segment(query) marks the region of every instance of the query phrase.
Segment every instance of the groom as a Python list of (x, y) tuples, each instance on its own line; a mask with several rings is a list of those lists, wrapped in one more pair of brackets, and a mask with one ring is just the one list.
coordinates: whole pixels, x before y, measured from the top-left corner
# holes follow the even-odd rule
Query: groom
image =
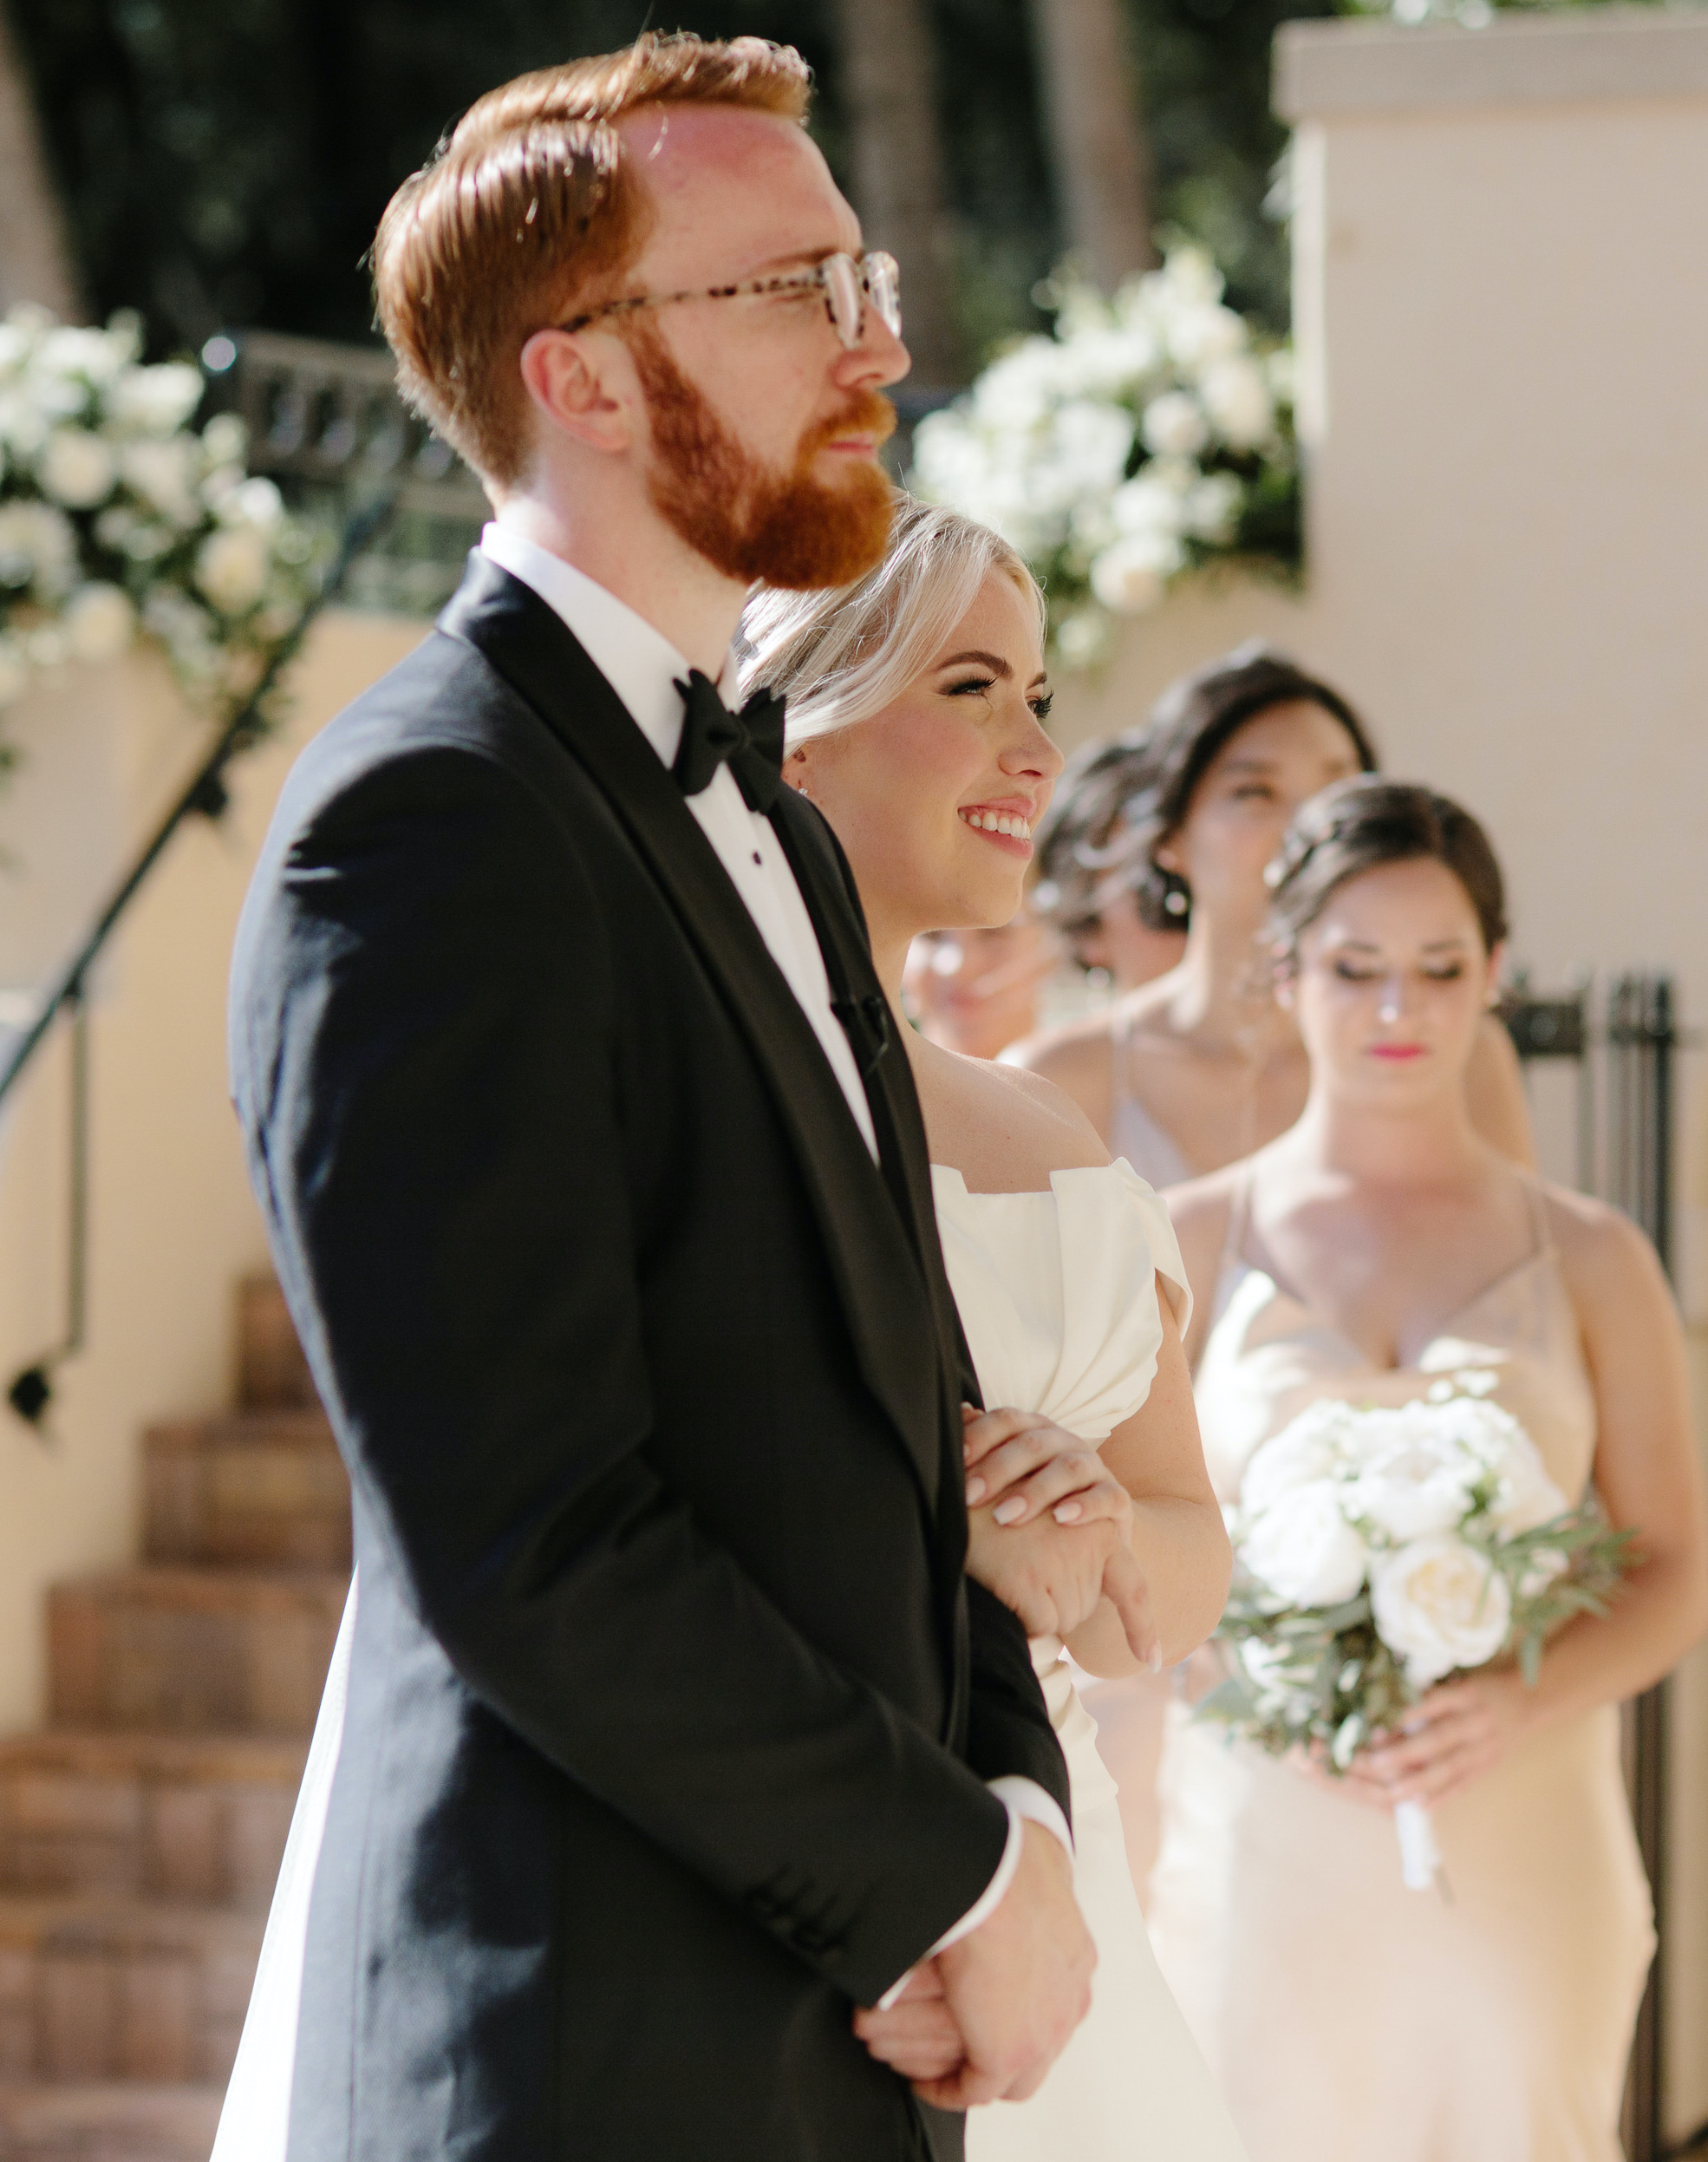
[[(289, 2139), (290, 2162), (885, 2162), (958, 2153), (966, 2106), (1034, 2086), (1085, 2008), (1092, 1953), (1070, 1890), (1065, 1772), (1015, 1620), (965, 1578), (960, 1402), (972, 1387), (935, 1238), (923, 1136), (904, 1054), (888, 1035), (840, 852), (812, 808), (778, 786), (780, 715), (731, 719), (714, 689), (749, 583), (843, 584), (881, 556), (890, 497), (874, 454), (892, 419), (878, 389), (906, 371), (893, 286), (804, 130), (806, 74), (792, 51), (680, 36), (523, 78), (486, 95), (387, 210), (375, 251), (380, 313), (407, 392), (482, 475), (499, 510), (434, 637), (319, 736), (287, 784), (244, 915), (233, 970), (233, 1087), (283, 1282), (353, 1476), (360, 1597), (344, 1738), (310, 1909)], [(949, 2069), (909, 2087), (910, 2033), (949, 2034)], [(1038, 1529), (1080, 1563), (1098, 1528)]]

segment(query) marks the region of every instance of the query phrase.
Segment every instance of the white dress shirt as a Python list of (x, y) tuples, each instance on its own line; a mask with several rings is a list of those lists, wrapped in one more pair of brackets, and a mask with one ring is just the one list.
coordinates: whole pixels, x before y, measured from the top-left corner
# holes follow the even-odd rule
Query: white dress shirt
[[(877, 1157), (875, 1132), (863, 1081), (845, 1033), (833, 1014), (823, 955), (798, 886), (767, 817), (749, 810), (727, 762), (702, 791), (684, 800), (712, 846), (821, 1043), (866, 1146)], [(482, 529), (482, 553), (535, 591), (560, 617), (599, 670), (667, 767), (674, 765), (686, 716), (678, 682), (687, 680), (691, 664), (659, 630), (608, 590), (531, 539), (495, 519)], [(1004, 1776), (988, 1783), (1009, 1814), (1008, 1837), (998, 1868), (978, 1902), (931, 1949), (931, 1956), (980, 1925), (999, 1904), (1019, 1865), (1022, 1821), (1028, 1818), (1046, 1826), (1072, 1851), (1066, 1816), (1052, 1796), (1028, 1778)], [(733, 692), (736, 670), (727, 659), (718, 683), (727, 701)], [(883, 2001), (886, 2004), (900, 1991), (904, 1975)]]

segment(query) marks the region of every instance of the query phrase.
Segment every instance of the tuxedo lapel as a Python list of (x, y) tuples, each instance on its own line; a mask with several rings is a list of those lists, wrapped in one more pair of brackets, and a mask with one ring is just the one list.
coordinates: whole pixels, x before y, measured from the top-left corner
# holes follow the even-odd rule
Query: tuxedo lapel
[(801, 1008), (678, 787), (620, 700), (553, 610), (524, 584), (477, 553), (459, 591), (440, 618), (440, 630), (475, 646), (546, 724), (595, 783), (644, 859), (770, 1084), (773, 1102), (799, 1164), (832, 1267), (862, 1373), (905, 1443), (932, 1511), (936, 1511), (943, 1470), (937, 1329), (921, 1328), (922, 1313), (935, 1313), (916, 1248), (850, 1113), (840, 1087)]

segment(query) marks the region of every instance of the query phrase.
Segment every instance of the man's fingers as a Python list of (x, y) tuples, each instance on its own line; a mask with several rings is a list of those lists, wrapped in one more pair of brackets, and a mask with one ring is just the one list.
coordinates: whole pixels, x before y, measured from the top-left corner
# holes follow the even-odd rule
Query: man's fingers
[(914, 2081), (914, 2090), (919, 2098), (935, 2108), (949, 2112), (962, 2112), (1001, 2099), (1006, 2090), (996, 2076), (964, 2063), (947, 2077)]

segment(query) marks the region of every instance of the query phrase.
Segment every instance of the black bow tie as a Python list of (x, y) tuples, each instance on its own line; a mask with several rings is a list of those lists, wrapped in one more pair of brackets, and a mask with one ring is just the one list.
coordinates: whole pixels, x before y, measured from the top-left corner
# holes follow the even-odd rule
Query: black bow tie
[(767, 691), (756, 692), (737, 715), (725, 706), (714, 683), (694, 669), (686, 683), (677, 681), (686, 708), (683, 732), (672, 771), (685, 797), (697, 795), (710, 783), (720, 765), (727, 761), (749, 809), (768, 813), (782, 789), (781, 770), (784, 751), (785, 702)]

